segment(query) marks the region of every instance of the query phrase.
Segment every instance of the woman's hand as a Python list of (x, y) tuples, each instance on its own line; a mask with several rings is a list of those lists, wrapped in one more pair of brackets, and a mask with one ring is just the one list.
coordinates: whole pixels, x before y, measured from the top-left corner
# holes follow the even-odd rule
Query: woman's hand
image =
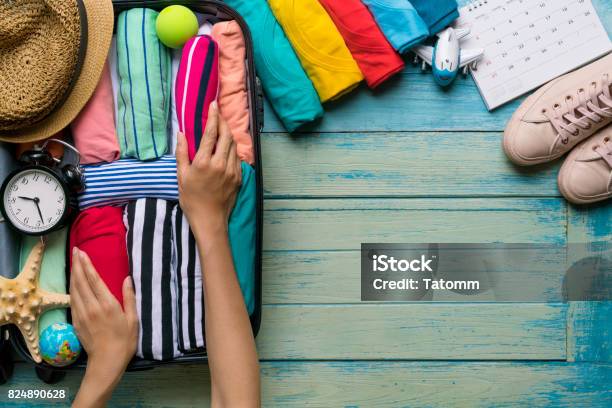
[(210, 106), (207, 124), (201, 143), (192, 163), (189, 164), (187, 144), (184, 134), (177, 135), (178, 139), (176, 154), (180, 206), (187, 217), (194, 234), (202, 233), (206, 236), (218, 233), (220, 229), (227, 229), (228, 219), (233, 207), (238, 189), (241, 183), (241, 171), (240, 164), (231, 132), (226, 122), (218, 113), (217, 103), (213, 102)]
[(80, 390), (73, 406), (104, 406), (121, 377), (136, 350), (138, 335), (138, 321), (135, 296), (131, 280), (128, 276), (123, 283), (124, 310), (99, 276), (87, 254), (75, 247), (72, 256), (72, 269), (70, 286), (72, 321), (80, 341), (88, 355), (87, 370)]

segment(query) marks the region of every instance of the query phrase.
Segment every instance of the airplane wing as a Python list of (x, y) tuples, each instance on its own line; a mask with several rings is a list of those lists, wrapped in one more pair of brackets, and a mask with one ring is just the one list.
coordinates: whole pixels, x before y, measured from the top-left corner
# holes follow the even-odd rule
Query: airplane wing
[(460, 58), (460, 68), (462, 68), (478, 61), (482, 57), (484, 53), (484, 49), (461, 49)]
[(468, 25), (467, 27), (455, 28), (454, 30), (458, 40), (460, 40), (467, 36), (471, 31), (471, 29)]
[(417, 46), (412, 48), (412, 51), (421, 59), (426, 63), (431, 66), (432, 65), (433, 55), (433, 47), (427, 46)]

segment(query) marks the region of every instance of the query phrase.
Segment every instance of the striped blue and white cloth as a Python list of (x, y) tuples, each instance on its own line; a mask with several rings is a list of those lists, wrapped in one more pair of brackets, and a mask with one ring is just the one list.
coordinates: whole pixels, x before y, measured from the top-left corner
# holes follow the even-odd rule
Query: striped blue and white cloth
[(176, 161), (175, 156), (162, 156), (161, 158), (151, 161), (141, 161), (134, 159), (123, 159), (110, 163), (90, 165), (84, 165), (85, 189), (78, 197), (79, 206), (81, 210), (96, 206), (123, 205), (130, 201), (146, 198), (156, 198), (171, 201), (178, 201), (178, 191)]

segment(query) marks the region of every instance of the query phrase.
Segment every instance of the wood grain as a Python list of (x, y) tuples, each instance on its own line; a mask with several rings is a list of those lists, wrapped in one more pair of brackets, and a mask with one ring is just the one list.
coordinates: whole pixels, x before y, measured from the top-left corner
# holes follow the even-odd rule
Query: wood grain
[[(612, 302), (571, 302), (568, 315), (567, 334), (568, 342), (567, 349), (569, 361), (597, 361), (612, 362)], [(612, 262), (612, 206), (608, 203), (582, 207), (570, 206), (568, 218), (568, 240), (575, 245), (583, 246), (583, 250), (579, 252), (579, 257), (592, 256)]]
[[(262, 367), (262, 406), (267, 407), (392, 407), (535, 407), (552, 406), (562, 408), (586, 407), (607, 408), (612, 404), (612, 396), (606, 383), (612, 375), (612, 366), (608, 364), (597, 364), (498, 362), (263, 362)], [(209, 407), (209, 372), (206, 365), (164, 367), (151, 371), (127, 373), (114, 394), (109, 406), (116, 408)], [(53, 386), (39, 385), (32, 368), (20, 363), (11, 382), (5, 388), (29, 388), (36, 383), (36, 388), (49, 389)], [(73, 397), (78, 389), (81, 376), (79, 372), (70, 372), (62, 383)], [(23, 401), (9, 401), (2, 395), (3, 407), (24, 407)], [(37, 401), (35, 406), (43, 408), (63, 406), (67, 404)]]
[(312, 305), (290, 306), (265, 306), (263, 310), (262, 327), (257, 339), (258, 350), (262, 359), (276, 359), (337, 360), (352, 359), (361, 360), (392, 359), (455, 360), (468, 359), (505, 360), (509, 359), (532, 360), (566, 360), (566, 304), (515, 304), (493, 303), (485, 304), (429, 303), (397, 304)]
[(565, 203), (558, 199), (381, 199), (338, 200), (334, 199), (312, 200), (267, 200), (265, 204), (264, 221), (264, 249), (269, 250), (336, 250), (359, 249), (361, 243), (373, 242), (390, 243), (396, 242), (407, 243), (445, 242), (450, 243), (475, 242), (540, 243), (563, 244), (566, 239), (566, 221)]
[(264, 184), (266, 197), (383, 196), (435, 197), (440, 196), (464, 197), (475, 196), (511, 196), (554, 197), (559, 196), (556, 182), (558, 163), (525, 169), (513, 166), (501, 150), (502, 133), (498, 132), (468, 132), (459, 134), (450, 132), (384, 133), (318, 133), (313, 135), (292, 137), (277, 133), (266, 134), (263, 140)]
[[(285, 304), (318, 303), (332, 304), (360, 302), (361, 296), (360, 276), (361, 258), (359, 251), (265, 251), (263, 259), (263, 304)], [(460, 301), (467, 302), (509, 299), (509, 295), (513, 301), (562, 301), (564, 275), (567, 268), (564, 248), (553, 248), (545, 251), (535, 251), (526, 259), (521, 252), (522, 263), (518, 266), (512, 252), (495, 259), (495, 264), (491, 268), (491, 278), (496, 280), (496, 290), (483, 290), (481, 294), (463, 295), (447, 291), (436, 291), (430, 299), (434, 301)], [(447, 275), (452, 277), (453, 269), (446, 268)]]

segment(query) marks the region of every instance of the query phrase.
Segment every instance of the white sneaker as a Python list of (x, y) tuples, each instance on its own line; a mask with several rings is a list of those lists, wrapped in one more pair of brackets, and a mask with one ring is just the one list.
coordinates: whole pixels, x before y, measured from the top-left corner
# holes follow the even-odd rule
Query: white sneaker
[(567, 158), (561, 168), (558, 179), (559, 188), (564, 197), (569, 201), (576, 204), (586, 204), (604, 200), (612, 197), (612, 124), (588, 139), (574, 149)]
[(592, 135), (612, 121), (612, 98), (611, 94), (612, 78), (612, 53), (580, 69), (560, 77), (545, 85), (525, 100), (511, 118), (505, 130), (503, 142), (504, 149), (510, 160), (519, 165), (527, 166), (551, 161), (560, 157), (580, 142)]

